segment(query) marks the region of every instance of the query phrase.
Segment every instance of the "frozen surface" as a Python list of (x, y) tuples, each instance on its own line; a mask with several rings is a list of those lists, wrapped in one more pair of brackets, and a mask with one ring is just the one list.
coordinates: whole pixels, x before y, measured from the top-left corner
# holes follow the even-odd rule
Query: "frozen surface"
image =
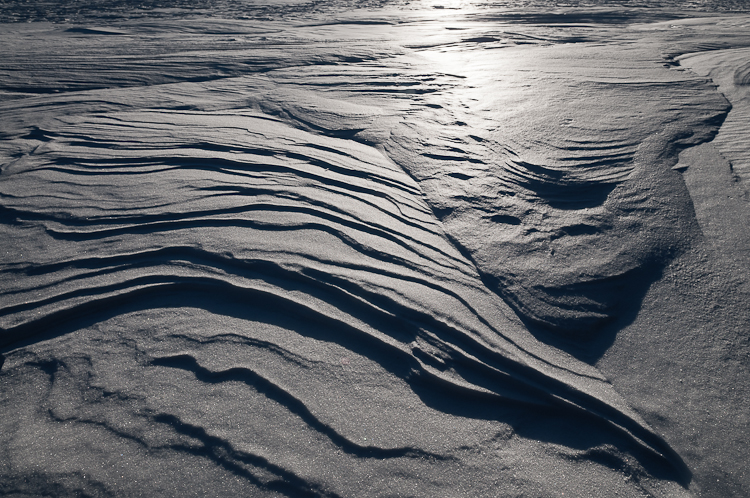
[(0, 24), (0, 104), (0, 359), (0, 492), (10, 496), (581, 496), (746, 496), (750, 491), (744, 448), (749, 444), (750, 303), (750, 146), (750, 18), (730, 3), (695, 6), (693, 11), (615, 6), (563, 7), (422, 3), (360, 6), (290, 2), (249, 6), (231, 2), (103, 7), (91, 1), (73, 13), (54, 3), (43, 15), (2, 3), (3, 20), (37, 22)]

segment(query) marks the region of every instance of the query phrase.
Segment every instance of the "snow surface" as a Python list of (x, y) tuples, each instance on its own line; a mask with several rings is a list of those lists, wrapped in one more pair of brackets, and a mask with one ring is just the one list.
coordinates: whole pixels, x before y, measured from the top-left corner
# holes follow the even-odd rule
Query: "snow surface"
[(586, 7), (482, 5), (465, 2), (370, 5), (281, 3), (251, 6), (233, 2), (105, 7), (90, 1), (74, 12), (54, 3), (42, 13), (3, 3), (3, 20), (36, 22), (0, 24), (0, 266), (0, 410), (0, 491), (8, 496), (748, 496), (750, 481), (744, 450), (750, 443), (750, 146), (750, 17), (744, 14), (681, 10), (607, 5)]

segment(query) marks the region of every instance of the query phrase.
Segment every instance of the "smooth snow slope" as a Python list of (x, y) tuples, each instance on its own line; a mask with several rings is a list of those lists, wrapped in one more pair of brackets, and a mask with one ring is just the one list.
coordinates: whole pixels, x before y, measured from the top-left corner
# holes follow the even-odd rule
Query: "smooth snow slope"
[[(746, 16), (630, 26), (624, 22), (670, 17), (664, 11), (595, 9), (523, 14), (491, 9), (350, 11), (336, 19), (308, 14), (278, 20), (146, 19), (85, 24), (4, 24), (1, 37), (9, 55), (0, 64), (2, 247), (1, 321), (3, 414), (1, 490), (10, 495), (476, 496), (742, 496), (750, 487), (742, 462), (710, 457), (747, 440), (747, 419), (735, 420), (697, 445), (684, 443), (682, 429), (701, 431), (701, 396), (671, 388), (662, 406), (634, 382), (658, 385), (674, 357), (657, 350), (643, 364), (658, 363), (644, 374), (632, 356), (645, 318), (659, 316), (659, 337), (681, 337), (669, 321), (685, 312), (677, 302), (654, 308), (649, 300), (678, 262), (704, 271), (732, 297), (722, 320), (731, 375), (722, 379), (722, 354), (689, 364), (699, 385), (710, 377), (719, 391), (739, 380), (729, 406), (742, 414), (747, 376), (747, 267), (730, 254), (707, 266), (695, 254), (746, 241), (747, 191), (743, 177), (747, 55)], [(710, 208), (717, 185), (698, 178), (718, 153), (736, 165), (735, 236), (724, 235), (733, 225)], [(692, 307), (688, 312), (710, 332), (715, 315)], [(721, 58), (676, 55), (721, 48)], [(718, 149), (707, 162), (695, 151)]]

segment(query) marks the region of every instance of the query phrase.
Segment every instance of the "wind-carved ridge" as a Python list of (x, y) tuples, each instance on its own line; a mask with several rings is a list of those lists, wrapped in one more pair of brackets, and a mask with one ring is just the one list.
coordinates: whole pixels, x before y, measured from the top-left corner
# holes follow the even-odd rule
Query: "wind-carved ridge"
[(268, 398), (282, 405), (301, 419), (312, 429), (325, 436), (334, 444), (346, 453), (365, 458), (409, 458), (443, 460), (452, 458), (415, 448), (381, 448), (373, 446), (363, 446), (356, 443), (337, 432), (334, 428), (318, 419), (301, 400), (288, 391), (247, 367), (234, 367), (224, 370), (214, 372), (200, 365), (194, 356), (186, 354), (175, 355), (155, 358), (150, 362), (154, 366), (160, 366), (185, 370), (194, 374), (197, 380), (207, 383), (243, 382)]

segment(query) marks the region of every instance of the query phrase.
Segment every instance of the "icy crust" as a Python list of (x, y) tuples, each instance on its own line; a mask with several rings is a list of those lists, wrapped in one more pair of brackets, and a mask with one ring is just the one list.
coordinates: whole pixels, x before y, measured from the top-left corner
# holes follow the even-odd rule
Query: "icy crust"
[[(4, 65), (0, 189), (3, 248), (0, 303), (4, 365), (3, 492), (64, 495), (219, 494), (342, 496), (425, 495), (529, 496), (592, 495), (605, 488), (624, 496), (682, 496), (691, 476), (681, 457), (628, 406), (597, 369), (538, 339), (564, 346), (554, 338), (588, 338), (638, 299), (660, 268), (699, 232), (679, 174), (671, 169), (680, 150), (712, 139), (729, 107), (706, 79), (665, 67), (656, 47), (645, 49), (631, 33), (598, 35), (588, 26), (573, 34), (580, 45), (555, 47), (571, 35), (557, 27), (531, 26), (523, 32), (485, 20), (449, 19), (436, 24), (419, 16), (408, 23), (372, 24), (365, 33), (359, 22), (251, 26), (233, 21), (129, 23), (111, 27), (14, 27), (7, 34), (19, 56)], [(119, 50), (117, 59), (87, 57), (93, 36), (106, 53)], [(59, 51), (36, 70), (28, 61), (52, 47)]]

